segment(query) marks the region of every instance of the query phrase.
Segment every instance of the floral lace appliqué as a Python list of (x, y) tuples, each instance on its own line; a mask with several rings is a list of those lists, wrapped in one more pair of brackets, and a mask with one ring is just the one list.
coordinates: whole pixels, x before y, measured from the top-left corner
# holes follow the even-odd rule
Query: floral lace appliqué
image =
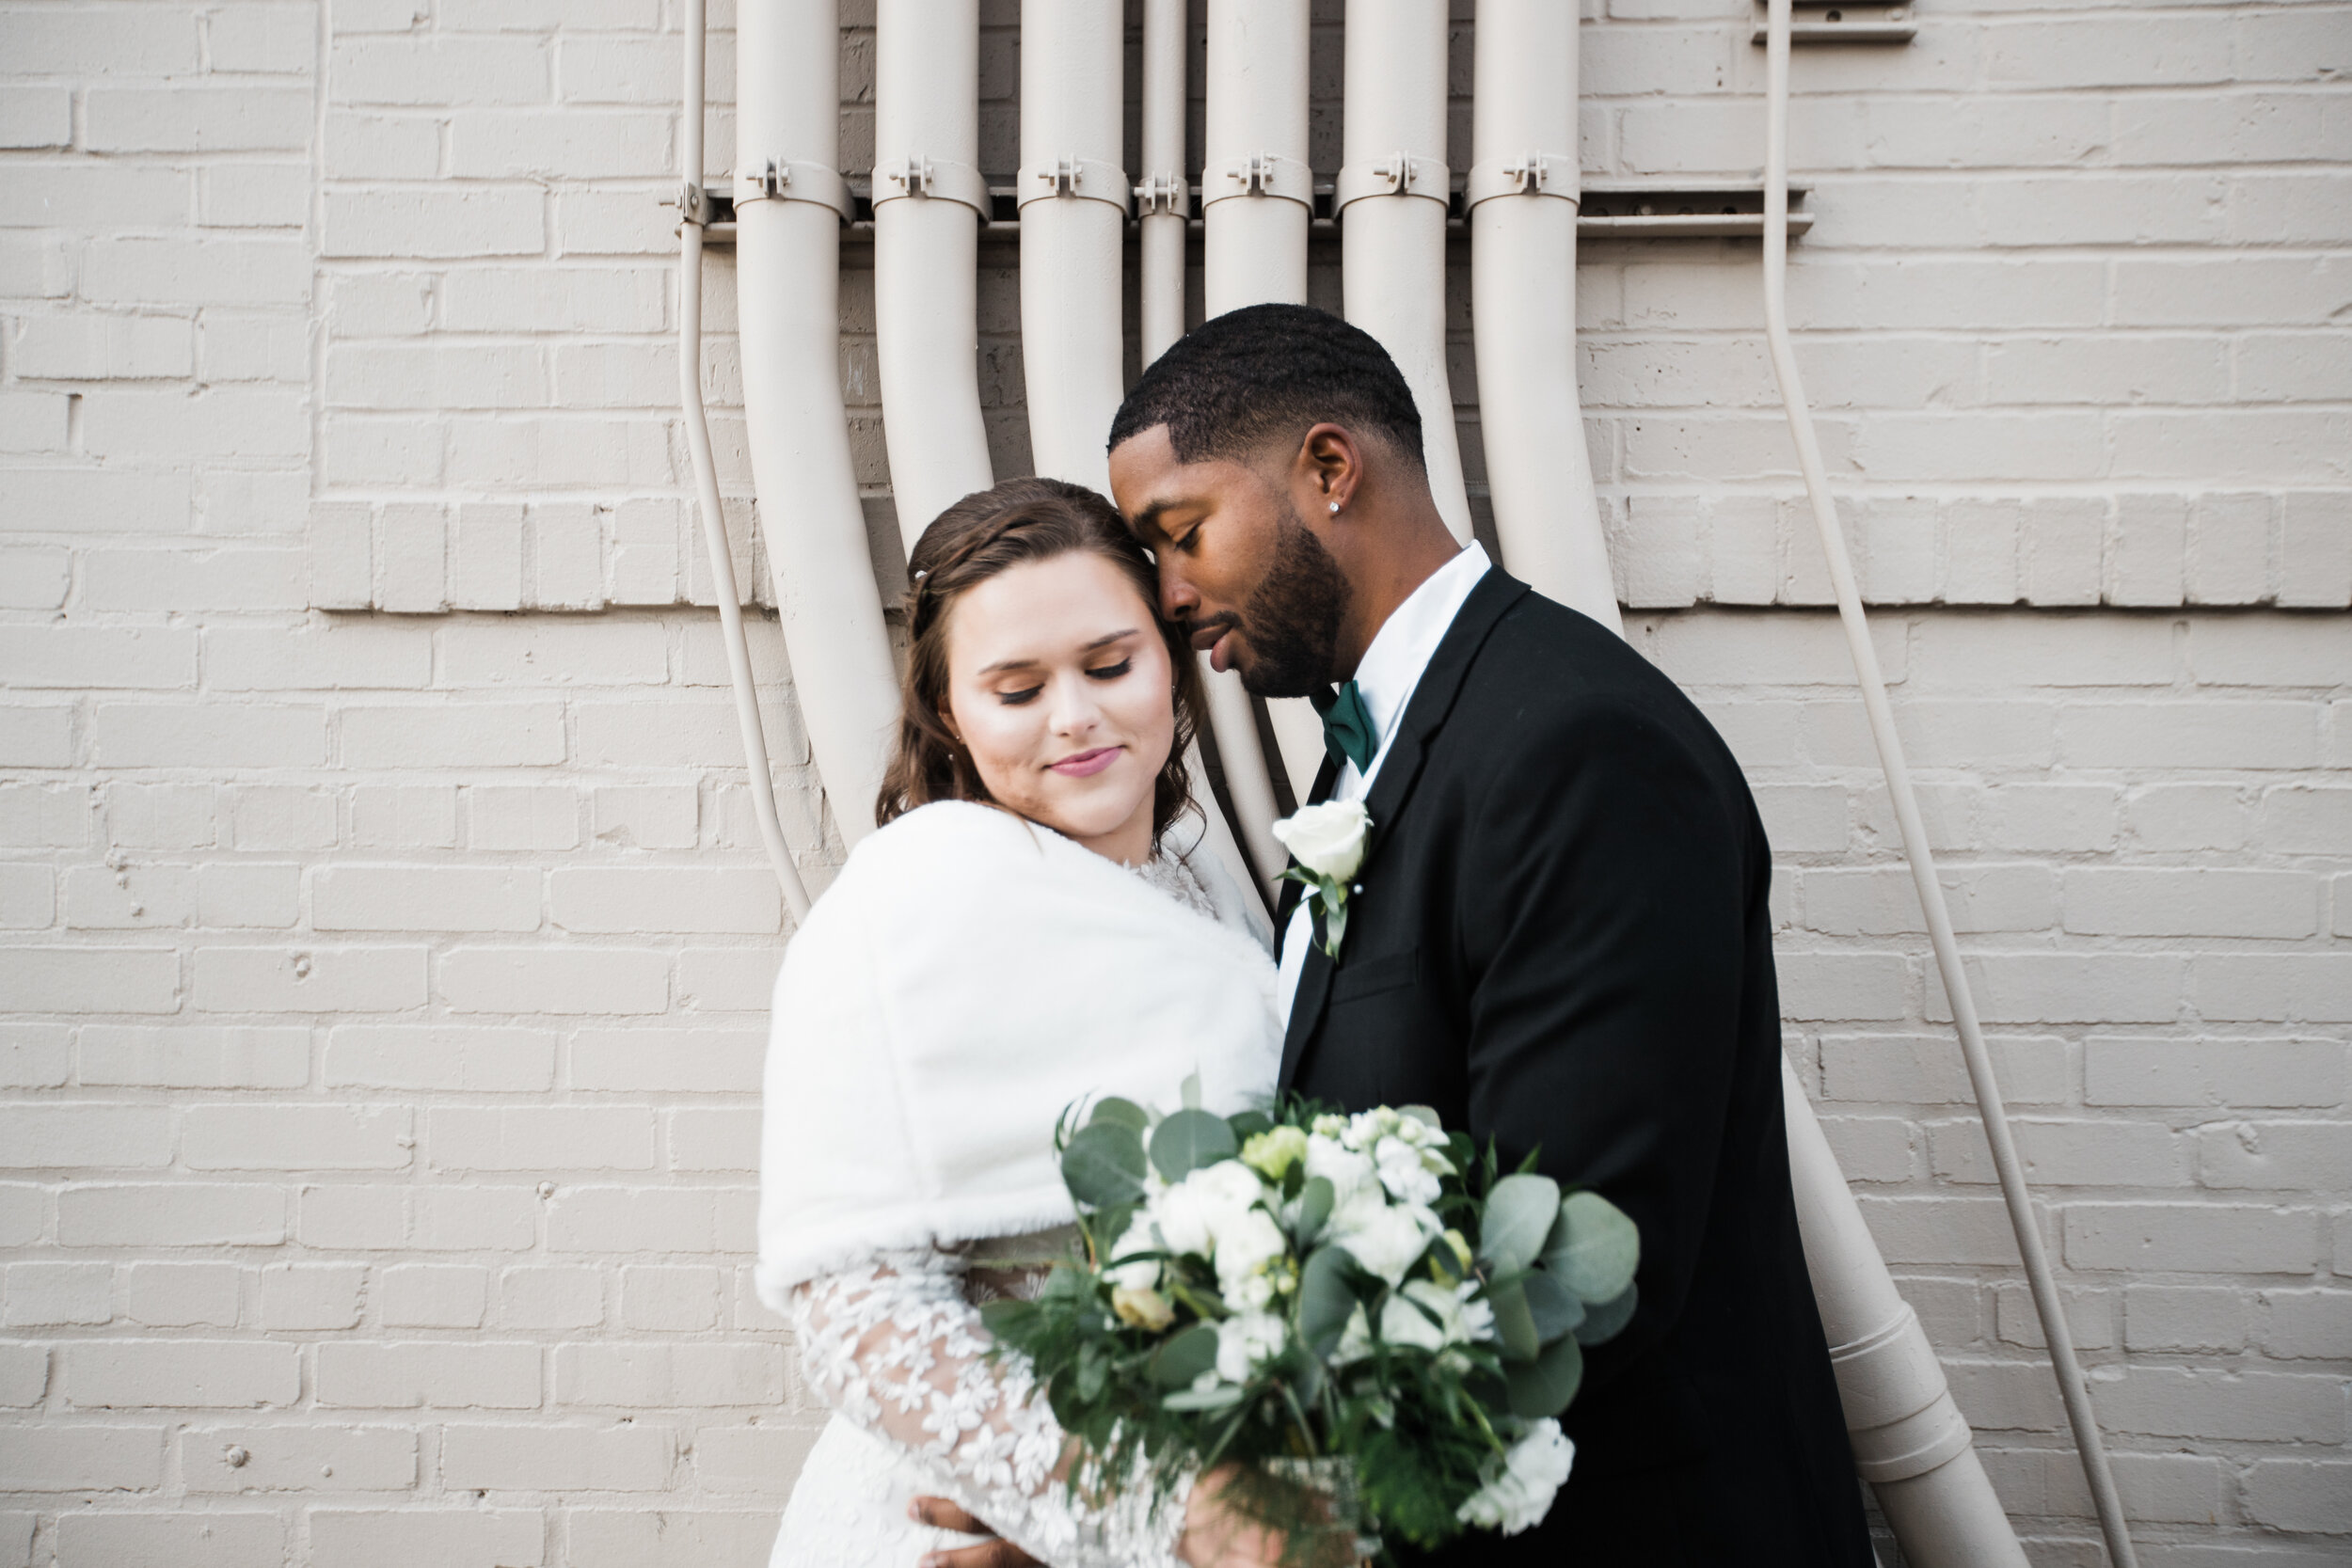
[(939, 1489), (1029, 1554), (1059, 1568), (1175, 1568), (1182, 1507), (1151, 1510), (1149, 1486), (1136, 1487), (1096, 1508), (1072, 1494), (1063, 1478), (1067, 1440), (1024, 1363), (1017, 1358), (989, 1359), (991, 1338), (964, 1291), (961, 1260), (933, 1250), (887, 1252), (860, 1267), (809, 1280), (793, 1296), (803, 1375), (840, 1417), (911, 1452), (935, 1474)]

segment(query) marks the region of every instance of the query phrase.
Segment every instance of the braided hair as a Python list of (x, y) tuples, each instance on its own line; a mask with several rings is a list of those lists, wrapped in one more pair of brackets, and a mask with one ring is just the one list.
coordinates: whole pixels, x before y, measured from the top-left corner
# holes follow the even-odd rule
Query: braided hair
[[(969, 753), (947, 725), (948, 678), (947, 642), (954, 606), (964, 593), (1010, 568), (1080, 552), (1100, 556), (1125, 574), (1149, 610), (1156, 604), (1156, 574), (1151, 559), (1104, 497), (1083, 486), (1047, 478), (1018, 478), (968, 496), (945, 510), (925, 531), (913, 551), (905, 607), (912, 641), (903, 678), (898, 738), (876, 804), (880, 825), (937, 800), (993, 802)], [(1154, 843), (1191, 803), (1191, 782), (1184, 758), (1199, 729), (1202, 697), (1195, 657), (1183, 631), (1153, 612), (1152, 619), (1168, 647), (1173, 671), (1174, 737), (1155, 781), (1152, 825)]]

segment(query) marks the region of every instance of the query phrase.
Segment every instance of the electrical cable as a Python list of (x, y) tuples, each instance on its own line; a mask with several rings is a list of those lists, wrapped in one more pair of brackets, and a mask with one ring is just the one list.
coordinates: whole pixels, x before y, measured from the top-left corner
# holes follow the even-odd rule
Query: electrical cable
[(811, 903), (782, 830), (740, 603), (724, 521), (700, 380), (703, 282), (702, 259), (707, 201), (703, 194), (706, 16), (707, 0), (687, 0), (685, 12), (682, 170), (678, 311), (680, 391), (683, 416), (736, 710), (744, 748), (754, 812), (765, 848), (796, 927), (806, 918)]
[(1788, 105), (1792, 0), (1769, 0), (1767, 49), (1768, 112), (1763, 269), (1765, 316), (1771, 354), (1865, 705), (1994, 1165), (2084, 1471), (2114, 1568), (2137, 1568), (2137, 1560), (2104, 1443), (2054, 1278), (1959, 950), (1845, 545), (1788, 336), (1786, 303), (1788, 225)]

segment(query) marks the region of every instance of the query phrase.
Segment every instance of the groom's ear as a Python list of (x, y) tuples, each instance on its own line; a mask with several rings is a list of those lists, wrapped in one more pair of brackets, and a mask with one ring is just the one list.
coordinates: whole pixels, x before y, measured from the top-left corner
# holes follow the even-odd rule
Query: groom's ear
[(1357, 496), (1364, 476), (1364, 451), (1357, 436), (1344, 427), (1328, 421), (1315, 424), (1303, 436), (1294, 462), (1291, 485), (1294, 504), (1311, 522), (1321, 524), (1343, 515)]

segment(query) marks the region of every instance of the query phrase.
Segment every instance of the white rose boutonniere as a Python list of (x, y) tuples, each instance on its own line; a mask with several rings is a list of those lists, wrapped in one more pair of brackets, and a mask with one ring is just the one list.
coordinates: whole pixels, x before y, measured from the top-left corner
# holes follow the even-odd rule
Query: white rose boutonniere
[(1302, 884), (1311, 906), (1321, 911), (1324, 926), (1323, 946), (1327, 956), (1336, 958), (1344, 934), (1351, 881), (1362, 865), (1372, 820), (1360, 801), (1336, 800), (1305, 807), (1272, 825), (1273, 835), (1288, 849), (1295, 863), (1284, 876)]

